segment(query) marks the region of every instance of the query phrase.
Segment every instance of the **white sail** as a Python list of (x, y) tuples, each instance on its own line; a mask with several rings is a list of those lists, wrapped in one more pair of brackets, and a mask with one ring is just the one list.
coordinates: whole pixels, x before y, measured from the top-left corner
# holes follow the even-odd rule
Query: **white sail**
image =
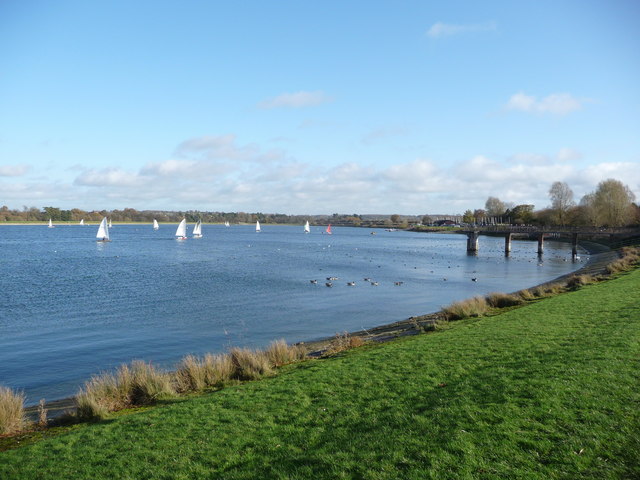
[(181, 239), (186, 239), (186, 219), (183, 219), (180, 223), (176, 231), (175, 236)]
[(261, 230), (259, 221), (256, 221), (256, 232), (260, 232)]
[(202, 228), (202, 224), (200, 220), (198, 220), (198, 221), (194, 227), (193, 232), (193, 236), (196, 237), (202, 237), (202, 231), (201, 233)]
[(304, 233), (310, 233), (310, 228), (309, 221), (306, 221), (306, 223), (304, 227)]
[(108, 222), (108, 227), (111, 228), (112, 228), (112, 222), (110, 218)]
[(108, 228), (107, 221), (106, 217), (104, 217), (100, 224), (96, 237), (98, 240), (103, 241), (109, 241), (109, 233)]
[(153, 229), (158, 231), (159, 227), (158, 223), (156, 219), (154, 219), (153, 222)]
[(229, 221), (225, 221), (225, 227), (229, 227), (230, 226)]
[(52, 219), (49, 219), (49, 223), (48, 227), (50, 228), (54, 228), (54, 226), (52, 222)]
[(79, 223), (80, 225), (84, 225), (84, 221), (82, 218)]

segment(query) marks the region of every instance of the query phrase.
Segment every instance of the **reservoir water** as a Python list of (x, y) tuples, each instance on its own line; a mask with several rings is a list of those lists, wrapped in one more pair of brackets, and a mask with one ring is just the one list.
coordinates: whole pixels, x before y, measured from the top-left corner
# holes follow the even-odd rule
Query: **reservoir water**
[[(297, 342), (375, 326), (435, 311), (455, 300), (496, 291), (509, 292), (539, 284), (581, 267), (571, 261), (570, 245), (545, 240), (545, 255), (538, 259), (536, 242), (514, 241), (510, 257), (504, 257), (504, 239), (481, 236), (478, 256), (468, 256), (465, 235), (412, 233), (352, 228), (333, 228), (333, 235), (326, 235), (320, 227), (312, 227), (310, 234), (304, 234), (302, 227), (263, 225), (259, 234), (250, 226), (203, 225), (203, 239), (174, 240), (176, 225), (161, 225), (157, 232), (149, 225), (116, 225), (111, 231), (111, 243), (95, 242), (97, 226), (67, 225), (49, 229), (45, 226), (0, 226), (0, 384), (25, 391), (28, 404), (72, 396), (89, 376), (139, 358), (169, 369), (188, 353), (221, 352), (232, 346), (263, 347), (277, 338)], [(326, 277), (338, 277), (331, 288), (325, 287)], [(379, 282), (376, 287), (363, 278)]]

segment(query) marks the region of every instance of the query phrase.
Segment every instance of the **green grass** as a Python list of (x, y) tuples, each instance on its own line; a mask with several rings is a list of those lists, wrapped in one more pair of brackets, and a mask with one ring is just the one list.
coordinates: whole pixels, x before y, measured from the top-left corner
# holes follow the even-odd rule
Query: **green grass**
[(452, 323), (437, 332), (382, 345), (367, 346), (331, 357), (283, 367), (278, 376), (233, 386), (201, 396), (182, 399), (131, 414), (118, 414), (103, 423), (76, 425), (64, 433), (0, 453), (0, 479), (186, 479), (209, 478), (236, 479), (329, 479), (342, 478), (387, 479), (501, 478), (518, 479), (597, 479), (640, 478), (640, 269), (613, 280), (592, 285), (497, 315)]

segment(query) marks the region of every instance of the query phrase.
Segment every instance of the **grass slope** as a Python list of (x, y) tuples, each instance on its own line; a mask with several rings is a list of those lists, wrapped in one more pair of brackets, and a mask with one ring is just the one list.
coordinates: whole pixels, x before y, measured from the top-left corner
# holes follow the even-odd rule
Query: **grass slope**
[(640, 478), (640, 270), (627, 275), (493, 317), (463, 321), (436, 333), (356, 350), (327, 360), (311, 361), (286, 368), (275, 378), (245, 384), (93, 425), (82, 425), (56, 437), (0, 453), (0, 479), (184, 479), (207, 478), (240, 479), (269, 478), (293, 479), (350, 478), (382, 479), (469, 478)]

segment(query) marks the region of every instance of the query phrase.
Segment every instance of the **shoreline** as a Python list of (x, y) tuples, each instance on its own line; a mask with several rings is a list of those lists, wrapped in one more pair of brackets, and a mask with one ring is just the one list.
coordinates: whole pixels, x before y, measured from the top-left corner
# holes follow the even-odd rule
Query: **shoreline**
[[(344, 332), (346, 335), (377, 343), (384, 343), (401, 337), (415, 335), (435, 329), (437, 320), (442, 318), (442, 312), (438, 311), (410, 317), (405, 319), (383, 324), (372, 328), (351, 332)], [(580, 247), (587, 251), (589, 258), (587, 262), (578, 269), (537, 285), (533, 285), (529, 288), (555, 283), (569, 278), (575, 275), (602, 273), (606, 265), (619, 256), (617, 252), (602, 244), (590, 241), (579, 242)], [(52, 421), (75, 409), (74, 396), (45, 402), (47, 418)], [(319, 358), (328, 348), (338, 333), (332, 336), (323, 337), (307, 341), (298, 342), (296, 345), (304, 346), (307, 351), (307, 355), (312, 358)], [(25, 406), (25, 415), (32, 420), (37, 420), (39, 409), (39, 404)]]

